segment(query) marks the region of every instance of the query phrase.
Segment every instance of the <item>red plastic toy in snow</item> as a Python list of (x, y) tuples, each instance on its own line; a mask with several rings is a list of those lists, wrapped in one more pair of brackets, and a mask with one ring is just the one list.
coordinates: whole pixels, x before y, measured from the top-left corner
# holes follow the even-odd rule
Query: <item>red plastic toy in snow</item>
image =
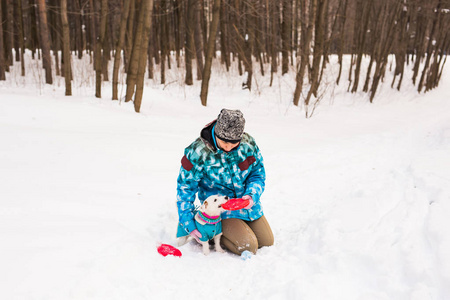
[(248, 205), (249, 205), (250, 201), (246, 199), (238, 198), (234, 198), (229, 200), (221, 206), (226, 210), (238, 210), (244, 208)]
[(159, 253), (164, 256), (171, 255), (179, 257), (183, 256), (180, 250), (170, 245), (166, 244), (161, 244), (157, 249), (158, 253)]

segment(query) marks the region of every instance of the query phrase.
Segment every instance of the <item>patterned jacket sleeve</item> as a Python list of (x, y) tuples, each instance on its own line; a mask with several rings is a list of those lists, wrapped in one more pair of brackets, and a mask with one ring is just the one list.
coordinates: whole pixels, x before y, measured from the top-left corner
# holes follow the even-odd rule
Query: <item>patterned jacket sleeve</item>
[(266, 177), (263, 159), (262, 155), (257, 145), (255, 143), (255, 156), (256, 160), (253, 167), (251, 172), (246, 179), (246, 183), (245, 194), (247, 195), (251, 195), (254, 202), (259, 203), (261, 195), (264, 191), (265, 187), (265, 181)]
[(194, 218), (194, 210), (195, 206), (194, 203), (198, 189), (199, 183), (202, 177), (202, 171), (203, 165), (198, 163), (199, 160), (193, 148), (189, 147), (185, 149), (185, 154), (182, 159), (182, 163), (177, 181), (177, 203), (180, 225), (189, 233), (196, 229)]

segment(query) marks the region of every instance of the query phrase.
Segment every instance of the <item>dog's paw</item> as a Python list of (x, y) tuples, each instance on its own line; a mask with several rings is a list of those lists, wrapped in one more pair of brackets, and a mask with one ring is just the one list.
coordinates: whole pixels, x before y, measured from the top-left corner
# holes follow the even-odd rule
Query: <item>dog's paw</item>
[(220, 246), (216, 246), (215, 248), (216, 252), (225, 253), (226, 251), (222, 248)]
[(177, 244), (179, 247), (182, 246), (187, 243), (188, 239), (189, 236), (185, 236), (178, 238)]
[(202, 242), (203, 248), (202, 246), (203, 254), (206, 256), (210, 254), (210, 252), (209, 243), (207, 242)]

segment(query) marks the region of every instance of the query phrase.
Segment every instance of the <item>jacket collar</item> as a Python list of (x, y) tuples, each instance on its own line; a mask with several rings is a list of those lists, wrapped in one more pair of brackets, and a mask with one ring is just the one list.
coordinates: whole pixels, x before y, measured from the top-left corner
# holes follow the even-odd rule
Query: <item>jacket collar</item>
[(220, 152), (228, 153), (232, 152), (239, 148), (240, 144), (239, 144), (234, 148), (231, 151), (227, 152), (224, 151), (218, 147), (216, 142), (216, 138), (214, 135), (214, 128), (218, 120), (214, 120), (206, 125), (201, 131), (200, 136), (208, 147), (214, 151), (216, 153), (222, 153)]
[(216, 123), (216, 120), (214, 120), (206, 125), (201, 131), (200, 136), (203, 140), (207, 146), (215, 152), (217, 152), (219, 149), (215, 146), (214, 137), (212, 131), (212, 130)]
[(213, 225), (218, 223), (221, 221), (221, 217), (220, 215), (216, 216), (210, 216), (205, 213), (198, 211), (197, 214), (198, 218), (199, 218), (207, 224)]

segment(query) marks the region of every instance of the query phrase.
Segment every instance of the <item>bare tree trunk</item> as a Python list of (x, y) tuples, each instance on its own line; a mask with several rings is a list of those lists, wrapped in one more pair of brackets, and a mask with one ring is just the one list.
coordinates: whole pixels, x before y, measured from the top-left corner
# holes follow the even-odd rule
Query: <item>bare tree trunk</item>
[(120, 59), (124, 43), (127, 23), (130, 7), (130, 0), (125, 0), (124, 3), (120, 25), (119, 34), (119, 39), (117, 43), (115, 55), (114, 59), (113, 74), (113, 78), (112, 82), (113, 82), (112, 100), (118, 100), (118, 77), (120, 65)]
[(150, 40), (148, 48), (148, 77), (149, 79), (153, 79), (154, 78), (154, 74), (153, 55), (154, 50), (153, 49), (153, 44)]
[(13, 1), (13, 20), (14, 18), (13, 27), (13, 39), (15, 54), (15, 61), (18, 62), (20, 61), (20, 50), (18, 34), (18, 22), (15, 21), (19, 18), (18, 7), (18, 1)]
[(161, 6), (161, 11), (163, 12), (160, 17), (161, 22), (160, 23), (160, 41), (161, 63), (161, 68), (160, 73), (161, 81), (160, 79), (161, 84), (165, 84), (166, 80), (165, 71), (166, 64), (165, 66), (166, 59), (168, 60), (167, 54), (167, 50), (169, 46), (166, 31), (167, 33), (167, 16), (165, 12), (166, 12), (166, 0), (160, 0)]
[(194, 34), (195, 46), (196, 53), (197, 71), (197, 80), (202, 80), (202, 74), (204, 66), (203, 61), (203, 50), (201, 26), (201, 16), (202, 8), (200, 4), (200, 1), (197, 1), (197, 3), (195, 11), (195, 30)]
[(447, 23), (446, 34), (442, 36), (444, 36), (443, 45), (441, 49), (440, 47), (440, 58), (438, 64), (438, 68), (435, 80), (433, 84), (433, 87), (437, 87), (439, 84), (440, 79), (447, 59), (447, 55), (445, 55), (450, 49), (450, 27)]
[(30, 11), (29, 15), (30, 19), (30, 38), (30, 44), (32, 55), (32, 59), (35, 59), (35, 55), (37, 47), (38, 43), (39, 45), (39, 40), (37, 26), (38, 22), (36, 17), (37, 17), (35, 0), (29, 0)]
[(439, 23), (438, 28), (441, 28), (437, 34), (436, 39), (436, 43), (433, 55), (433, 61), (430, 66), (429, 72), (427, 74), (425, 85), (425, 92), (426, 92), (438, 86), (439, 82), (440, 73), (442, 72), (442, 66), (443, 68), (442, 62), (446, 63), (444, 57), (446, 57), (445, 52), (439, 49), (445, 49), (446, 43), (450, 43), (448, 39), (450, 34), (450, 25), (446, 24), (446, 21), (444, 20), (445, 16), (443, 12), (439, 11), (439, 15), (440, 14), (444, 15), (439, 17)]
[(0, 81), (1, 80), (6, 80), (5, 69), (5, 61), (4, 59), (5, 55), (4, 51), (3, 34), (3, 27), (1, 24), (3, 24), (2, 19), (2, 5), (0, 1)]
[(145, 23), (147, 10), (148, 10), (148, 5), (152, 4), (150, 0), (142, 0), (139, 9), (138, 20), (136, 26), (136, 32), (135, 30), (133, 45), (130, 58), (129, 66), (127, 74), (127, 85), (126, 96), (125, 101), (127, 102), (131, 100), (135, 92), (138, 76), (139, 65), (141, 62), (140, 57), (141, 53), (141, 49), (145, 48), (147, 51), (148, 41), (147, 39), (147, 45), (143, 45), (144, 39), (143, 33), (146, 25)]
[(294, 6), (293, 11), (293, 36), (292, 51), (296, 53), (296, 56), (298, 56), (299, 50), (299, 30), (301, 26), (299, 21), (301, 20), (300, 7), (300, 1), (302, 0), (294, 0), (293, 3)]
[(109, 81), (109, 67), (108, 69), (109, 62), (111, 58), (111, 37), (112, 33), (110, 29), (110, 26), (108, 26), (109, 21), (108, 20), (108, 14), (107, 12), (105, 19), (106, 19), (105, 32), (105, 33), (102, 44), (102, 80), (105, 81)]
[(257, 0), (255, 4), (255, 27), (254, 32), (255, 30), (254, 37), (254, 51), (255, 55), (259, 61), (260, 65), (261, 75), (265, 76), (263, 51), (263, 44), (265, 44), (261, 41), (264, 39), (263, 33), (263, 29), (264, 27), (262, 23), (263, 9), (262, 5), (261, 5), (259, 0)]
[[(436, 27), (437, 24), (439, 19), (440, 13), (435, 13), (430, 34), (429, 35), (428, 43), (427, 48), (426, 54), (427, 54), (425, 63), (419, 83), (418, 88), (418, 92), (420, 93), (423, 87), (425, 76), (428, 70), (429, 64), (431, 59), (433, 43), (435, 43), (434, 38)], [(440, 10), (440, 6), (441, 2), (439, 1), (435, 10), (437, 12), (441, 11)]]
[(84, 1), (83, 6), (83, 16), (82, 20), (84, 28), (83, 32), (85, 44), (84, 43), (84, 48), (90, 58), (90, 63), (92, 63), (92, 61), (91, 50), (93, 41), (91, 41), (91, 36), (90, 34), (91, 30), (90, 13), (90, 8), (89, 1), (87, 0), (82, 0)]
[[(353, 11), (354, 14), (353, 19), (353, 29), (352, 36), (351, 51), (350, 66), (348, 74), (348, 82), (349, 82), (348, 86), (347, 91), (350, 91), (352, 84), (352, 76), (353, 70), (355, 63), (355, 59), (357, 51), (358, 39), (360, 35), (362, 19), (363, 9), (362, 0), (354, 0), (357, 2), (355, 3), (354, 4), (355, 8)], [(350, 16), (351, 20), (352, 16)]]
[(321, 59), (323, 59), (324, 37), (324, 19), (325, 11), (327, 7), (327, 0), (318, 0), (317, 12), (315, 29), (314, 48), (313, 61), (312, 76), (311, 87), (305, 100), (305, 105), (308, 106), (311, 96), (313, 95), (317, 98), (317, 93), (320, 82), (319, 81), (319, 76)]
[[(386, 12), (387, 6), (385, 2), (383, 6), (383, 0), (381, 0), (377, 11), (376, 7), (374, 14), (375, 14), (374, 19), (373, 17), (374, 22), (372, 22), (370, 30), (371, 36), (369, 37), (368, 48), (371, 49), (369, 66), (368, 66), (366, 75), (366, 79), (364, 84), (363, 91), (366, 92), (369, 90), (370, 76), (372, 69), (373, 65), (380, 56), (381, 54), (381, 43), (379, 42), (383, 36), (383, 32), (386, 24), (383, 20), (386, 16)], [(384, 13), (381, 12), (384, 11)], [(372, 42), (372, 44), (369, 43)]]
[(361, 67), (365, 42), (366, 41), (368, 24), (371, 15), (370, 13), (374, 0), (369, 0), (363, 7), (363, 12), (358, 11), (355, 13), (363, 15), (361, 22), (362, 22), (361, 26), (362, 26), (359, 32), (357, 43), (357, 47), (358, 49), (354, 77), (354, 81), (352, 91), (352, 93), (356, 92), (358, 87)]
[(171, 23), (173, 24), (173, 35), (175, 40), (174, 43), (175, 59), (177, 63), (177, 68), (180, 68), (180, 53), (181, 47), (180, 43), (181, 37), (181, 26), (180, 28), (181, 21), (180, 4), (179, 0), (173, 0), (173, 10)]
[(186, 29), (186, 35), (185, 58), (186, 71), (185, 80), (185, 85), (193, 85), (192, 62), (193, 57), (195, 52), (194, 36), (195, 28), (195, 10), (196, 4), (198, 0), (189, 0), (187, 8)]
[[(135, 111), (140, 113), (140, 109), (142, 101), (143, 90), (146, 65), (148, 55), (149, 35), (151, 31), (151, 27), (152, 23), (151, 20), (153, 5), (153, 0), (142, 0), (147, 2), (145, 6), (144, 23), (144, 28), (142, 34), (142, 42), (140, 52), (139, 63), (136, 84), (136, 91), (134, 103)], [(141, 9), (144, 10), (144, 8)]]
[(247, 66), (248, 62), (245, 53), (245, 43), (243, 25), (242, 18), (243, 20), (243, 13), (241, 8), (241, 4), (239, 1), (235, 1), (233, 9), (234, 11), (232, 15), (234, 20), (231, 25), (233, 29), (232, 31), (234, 36), (234, 41), (233, 45), (235, 49), (235, 53), (237, 53), (238, 61), (238, 67), (239, 75), (241, 76), (243, 75), (242, 64), (243, 62), (245, 69), (249, 68)]
[(165, 42), (166, 46), (165, 51), (167, 59), (168, 68), (170, 71), (171, 67), (171, 52), (173, 48), (174, 50), (173, 33), (172, 35), (173, 30), (172, 26), (171, 17), (169, 16), (173, 15), (173, 11), (172, 2), (171, 0), (166, 1), (166, 12), (170, 13), (166, 13), (165, 17), (164, 28), (166, 33), (165, 36)]
[(216, 38), (216, 34), (220, 17), (220, 10), (221, 0), (214, 0), (213, 12), (213, 16), (210, 28), (210, 32), (208, 40), (207, 52), (205, 60), (205, 66), (203, 72), (203, 77), (200, 96), (202, 105), (205, 106), (207, 105), (207, 99), (209, 84), (211, 73), (212, 57), (213, 59)]
[(42, 52), (43, 66), (45, 70), (46, 78), (46, 84), (53, 84), (52, 75), (51, 63), (50, 50), (50, 46), (48, 26), (47, 22), (46, 5), (45, 0), (38, 0), (38, 4), (40, 20), (40, 24), (41, 44)]
[(249, 0), (246, 4), (247, 9), (246, 13), (247, 17), (247, 31), (245, 45), (246, 45), (245, 50), (246, 60), (245, 58), (246, 64), (247, 79), (243, 86), (248, 88), (250, 92), (252, 88), (253, 70), (253, 61), (252, 59), (254, 51), (255, 37), (256, 13), (255, 0)]
[[(201, 20), (202, 26), (203, 40), (203, 44), (205, 45), (209, 44), (207, 39), (210, 28), (208, 28), (210, 16), (211, 16), (210, 10), (212, 1), (202, 0), (196, 0), (201, 2), (203, 4), (201, 5), (202, 11), (202, 22)], [(206, 58), (206, 52), (207, 50), (205, 46), (204, 48), (204, 52), (205, 51), (204, 55)], [(205, 8), (206, 6), (206, 10), (205, 12)]]
[(314, 26), (315, 15), (314, 11), (317, 4), (316, 0), (310, 0), (309, 15), (307, 22), (306, 5), (306, 0), (303, 1), (301, 1), (302, 20), (301, 49), (301, 59), (300, 64), (296, 77), (296, 88), (294, 94), (294, 105), (298, 106), (301, 93), (303, 89), (303, 79), (305, 76), (306, 69), (309, 64), (310, 46), (312, 38), (312, 34)]
[[(157, 17), (154, 16), (158, 13), (155, 9), (158, 7), (155, 5), (153, 5), (153, 12), (151, 29), (150, 34), (150, 38), (148, 48), (148, 78), (153, 80), (154, 76), (154, 58), (155, 60), (155, 64), (158, 64), (157, 60), (158, 56), (156, 54), (157, 50), (157, 38), (156, 21)], [(183, 49), (181, 45), (180, 50)]]
[(5, 6), (3, 10), (6, 12), (6, 17), (4, 21), (5, 23), (6, 21), (6, 28), (4, 32), (4, 38), (5, 44), (4, 42), (5, 50), (5, 61), (7, 69), (8, 72), (9, 70), (9, 66), (13, 66), (13, 55), (12, 50), (14, 42), (14, 29), (13, 6), (13, 0), (6, 0), (3, 2)]
[(64, 66), (65, 88), (66, 86), (65, 95), (67, 96), (72, 96), (71, 81), (71, 68), (70, 45), (70, 33), (68, 20), (67, 13), (67, 0), (61, 0), (61, 21), (63, 34), (62, 39), (63, 37), (63, 50)]
[[(182, 39), (182, 16), (183, 14), (181, 13), (182, 9), (182, 5), (180, 1), (181, 0), (174, 0), (174, 7), (173, 20), (174, 24), (175, 46), (175, 50), (176, 56), (177, 68), (180, 68), (180, 59), (181, 55), (180, 54), (181, 50), (183, 47), (181, 43)], [(149, 63), (153, 60), (149, 59)]]
[(130, 0), (130, 8), (127, 24), (126, 38), (125, 42), (124, 55), (124, 60), (125, 72), (128, 73), (130, 58), (132, 50), (133, 42), (134, 30), (135, 16), (136, 12), (135, 5), (135, 0)]
[(377, 63), (375, 71), (371, 89), (370, 102), (372, 103), (378, 87), (379, 83), (384, 75), (386, 70), (386, 67), (388, 63), (388, 57), (394, 43), (395, 32), (394, 27), (397, 23), (397, 18), (402, 8), (402, 4), (398, 2), (391, 5), (386, 4), (385, 17), (382, 23), (380, 37), (378, 43), (379, 43), (376, 60)]
[(106, 22), (108, 10), (107, 3), (108, 5), (108, 0), (101, 0), (101, 15), (99, 33), (99, 37), (98, 41), (96, 45), (95, 57), (94, 62), (95, 60), (96, 82), (96, 92), (95, 96), (100, 99), (101, 97), (102, 71), (102, 53), (104, 44), (104, 40), (106, 32), (106, 28), (107, 22)]
[[(272, 1), (266, 2), (268, 9), (270, 10), (266, 13), (270, 15), (270, 24), (271, 22), (270, 31), (271, 41), (270, 45), (271, 59), (271, 73), (270, 86), (272, 86), (274, 73), (278, 72), (277, 71), (278, 59), (277, 53), (278, 55), (277, 39), (278, 35), (279, 19), (279, 8), (278, 3)], [(304, 3), (305, 0), (301, 2)]]
[(227, 10), (227, 5), (223, 5), (225, 4), (224, 2), (221, 6), (220, 23), (220, 31), (221, 59), (222, 63), (224, 63), (226, 67), (227, 72), (229, 71), (230, 65), (229, 43), (228, 42), (228, 20), (229, 14)]
[(339, 70), (338, 77), (335, 84), (339, 84), (342, 72), (343, 61), (343, 57), (345, 38), (345, 28), (347, 12), (347, 6), (348, 0), (343, 0), (344, 2), (344, 6), (342, 16), (342, 22), (340, 28), (340, 43), (338, 55), (339, 66)]
[(96, 35), (97, 21), (97, 12), (95, 8), (93, 0), (89, 0), (90, 14), (90, 23), (91, 49), (91, 59), (92, 57), (92, 53), (94, 53), (94, 70), (95, 68), (95, 56), (97, 45), (98, 43), (96, 38), (97, 34)]
[(24, 27), (23, 18), (22, 1), (18, 1), (17, 4), (18, 13), (17, 20), (18, 24), (19, 42), (20, 53), (21, 69), (21, 76), (25, 76), (25, 71), (24, 54), (25, 50), (24, 39)]
[(391, 88), (393, 88), (397, 76), (400, 75), (399, 82), (398, 80), (397, 90), (400, 90), (401, 85), (404, 73), (404, 68), (406, 60), (407, 54), (407, 43), (408, 39), (407, 36), (408, 24), (409, 12), (404, 10), (401, 13), (400, 20), (396, 28), (396, 33), (398, 36), (395, 46), (394, 45), (393, 50), (395, 57), (395, 67), (394, 76), (391, 84)]
[(160, 13), (161, 15), (159, 1), (157, 1), (154, 6), (154, 14), (152, 30), (152, 52), (155, 62), (156, 66), (160, 64), (161, 57), (160, 54), (160, 42), (159, 44), (160, 36), (160, 29), (161, 25), (160, 18)]
[(292, 14), (292, 0), (282, 0), (283, 7), (282, 8), (283, 21), (282, 22), (282, 35), (281, 33), (282, 39), (282, 75), (288, 72), (289, 68), (289, 54), (291, 50), (290, 48), (291, 44), (291, 32), (292, 22), (291, 18)]
[(416, 84), (416, 79), (419, 72), (421, 61), (423, 57), (424, 53), (424, 47), (425, 43), (427, 27), (427, 18), (425, 17), (424, 8), (420, 6), (417, 13), (416, 24), (416, 28), (414, 45), (415, 55), (415, 61), (413, 69), (413, 77), (412, 75), (413, 84)]
[(339, 0), (337, 8), (333, 18), (333, 24), (332, 22), (331, 32), (329, 32), (329, 24), (328, 26), (329, 18), (329, 12), (328, 8), (325, 9), (324, 24), (325, 28), (324, 33), (324, 45), (322, 65), (320, 73), (320, 77), (319, 82), (321, 82), (324, 72), (325, 67), (329, 62), (329, 57), (330, 51), (335, 52), (331, 50), (332, 44), (338, 31), (339, 31), (338, 26), (339, 26), (338, 22), (339, 16), (341, 13), (342, 0)]
[(74, 4), (75, 13), (74, 17), (75, 21), (76, 44), (76, 48), (78, 53), (78, 59), (81, 59), (83, 54), (83, 44), (82, 23), (82, 19), (80, 5), (79, 0), (73, 0)]
[(60, 10), (59, 1), (55, 0), (50, 0), (48, 1), (50, 8), (48, 11), (48, 15), (49, 25), (48, 27), (50, 32), (50, 45), (52, 48), (55, 63), (54, 66), (56, 76), (61, 76), (61, 70), (62, 66), (60, 66), (59, 50), (61, 49), (61, 30), (60, 32), (61, 27), (60, 20), (61, 22), (60, 14)]

